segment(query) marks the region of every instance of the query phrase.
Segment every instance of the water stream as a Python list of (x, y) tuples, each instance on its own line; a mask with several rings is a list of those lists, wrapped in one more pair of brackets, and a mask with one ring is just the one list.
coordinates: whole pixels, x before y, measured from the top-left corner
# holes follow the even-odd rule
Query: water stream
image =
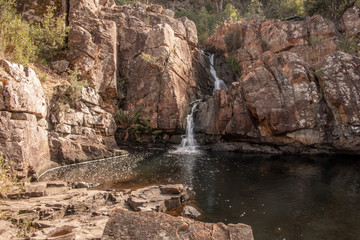
[(218, 78), (217, 75), (216, 71), (214, 67), (214, 54), (210, 54), (209, 56), (208, 54), (208, 58), (210, 62), (210, 71), (213, 77), (215, 82), (214, 83), (213, 96), (215, 92), (215, 91), (219, 90), (224, 89), (227, 91), (228, 91), (228, 89), (225, 84), (224, 81)]
[(187, 116), (186, 130), (185, 135), (182, 136), (182, 141), (179, 148), (178, 147), (177, 152), (182, 153), (196, 153), (197, 151), (197, 143), (195, 139), (194, 132), (194, 121), (193, 117), (194, 111), (199, 103), (200, 101), (201, 100), (197, 100), (191, 104), (193, 104), (193, 105), (190, 112)]

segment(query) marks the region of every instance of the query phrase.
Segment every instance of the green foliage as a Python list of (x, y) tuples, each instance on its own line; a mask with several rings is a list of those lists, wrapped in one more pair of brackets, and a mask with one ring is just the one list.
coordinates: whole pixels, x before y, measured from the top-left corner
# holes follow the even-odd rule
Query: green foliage
[[(32, 218), (30, 218), (24, 217), (26, 218), (21, 218), (18, 220), (17, 227), (17, 237), (26, 238), (26, 239), (34, 232), (36, 228), (35, 229), (34, 223)], [(20, 212), (19, 214), (21, 214)]]
[(0, 48), (5, 54), (7, 56), (11, 55), (14, 60), (15, 61), (26, 65), (27, 63), (35, 58), (37, 52), (37, 48), (31, 33), (33, 28), (26, 22), (22, 20), (20, 16), (16, 14), (15, 10), (14, 0), (0, 0)]
[(70, 29), (70, 27), (65, 26), (65, 15), (58, 17), (54, 18), (54, 13), (55, 7), (48, 7), (46, 12), (43, 17), (40, 23), (34, 25), (33, 34), (34, 41), (38, 48), (39, 52), (38, 57), (46, 59), (51, 59), (55, 55), (57, 51), (61, 50), (67, 46), (65, 40), (68, 33)]
[(154, 142), (157, 139), (161, 139), (163, 135), (163, 130), (155, 130), (151, 128), (150, 121), (142, 116), (142, 112), (143, 108), (142, 109), (141, 105), (131, 118), (129, 114), (120, 108), (117, 113), (114, 117), (115, 121), (122, 130), (123, 128), (123, 135), (120, 137), (125, 141), (129, 140), (132, 141), (143, 142), (143, 136), (151, 136)]
[(11, 164), (8, 163), (10, 162), (6, 162), (2, 153), (0, 153), (0, 197), (5, 199), (14, 188), (22, 186), (21, 185), (17, 178), (12, 175), (12, 169), (13, 171)]
[(226, 62), (230, 67), (232, 71), (237, 77), (241, 77), (242, 73), (241, 72), (241, 68), (240, 68), (238, 60), (236, 58), (232, 56), (228, 56), (227, 58), (226, 56)]
[(203, 44), (208, 37), (212, 34), (213, 34), (217, 26), (219, 20), (219, 16), (222, 17), (214, 13), (209, 13), (206, 7), (202, 6), (204, 7), (201, 7), (200, 11), (198, 12), (194, 10), (187, 10), (183, 8), (176, 12), (176, 16), (178, 17), (185, 16), (191, 20), (195, 23), (197, 27), (199, 43)]
[(274, 18), (279, 19), (283, 19), (294, 16), (304, 16), (304, 0), (270, 0), (272, 1), (267, 1), (264, 5), (264, 14), (267, 19)]
[(221, 21), (223, 21), (229, 18), (230, 18), (234, 21), (236, 21), (240, 20), (240, 14), (238, 10), (238, 9), (235, 8), (235, 6), (229, 3), (225, 6), (224, 12), (223, 10), (222, 14), (222, 18)]
[(124, 110), (120, 109), (119, 109), (117, 114), (114, 117), (117, 124), (119, 124), (120, 128), (124, 129), (124, 133), (123, 140), (126, 141), (129, 139), (133, 141), (142, 142), (142, 135), (151, 134), (152, 131), (149, 120), (141, 116), (143, 107), (139, 107), (132, 117), (129, 116)]
[(79, 70), (80, 69), (76, 68), (74, 70), (70, 71), (70, 73), (68, 79), (70, 84), (68, 85), (63, 86), (59, 88), (55, 96), (56, 100), (54, 107), (54, 111), (57, 112), (65, 111), (71, 108), (74, 108), (76, 103), (81, 99), (82, 95), (82, 91), (83, 87), (87, 87), (88, 86), (88, 82), (84, 80), (80, 80), (78, 76), (79, 74)]
[(320, 14), (330, 19), (335, 20), (339, 19), (347, 8), (355, 1), (352, 0), (305, 0), (304, 5), (305, 10), (306, 14), (311, 16), (316, 14)]
[(358, 54), (360, 50), (360, 47), (357, 42), (355, 37), (349, 37), (343, 36), (338, 43), (338, 47), (343, 51), (350, 54)]
[(225, 40), (227, 48), (228, 51), (231, 52), (236, 50), (242, 47), (243, 45), (243, 39), (242, 28), (236, 27), (235, 25), (235, 28), (232, 28), (228, 30), (225, 36)]
[(247, 16), (250, 17), (251, 15), (255, 15), (259, 17), (260, 18), (264, 18), (263, 3), (261, 1), (257, 0), (251, 0), (250, 4), (248, 6)]
[(55, 8), (48, 8), (41, 22), (36, 24), (31, 24), (22, 19), (20, 15), (15, 12), (15, 0), (0, 0), (0, 50), (7, 56), (11, 57), (16, 62), (26, 65), (31, 61), (42, 59), (51, 59), (57, 51), (65, 47), (65, 38), (70, 28), (65, 26), (65, 15), (55, 18), (53, 12)]

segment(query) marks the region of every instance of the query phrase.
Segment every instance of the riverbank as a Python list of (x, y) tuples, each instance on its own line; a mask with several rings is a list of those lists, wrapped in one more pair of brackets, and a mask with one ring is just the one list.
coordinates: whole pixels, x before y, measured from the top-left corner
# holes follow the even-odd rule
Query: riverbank
[[(117, 239), (121, 238), (128, 239), (137, 239), (135, 235), (141, 233), (144, 239), (159, 239), (166, 236), (176, 239), (195, 239), (200, 236), (227, 239), (231, 236), (236, 238), (253, 239), (251, 227), (241, 224), (234, 224), (226, 225), (222, 223), (204, 223), (184, 217), (173, 217), (163, 213), (181, 207), (184, 215), (193, 216), (188, 212), (197, 212), (190, 208), (185, 212), (184, 203), (191, 198), (191, 190), (181, 185), (171, 185), (147, 187), (133, 191), (125, 188), (122, 192), (108, 191), (102, 191), (85, 188), (73, 188), (64, 182), (41, 182), (25, 185), (25, 192), (21, 196), (27, 199), (0, 200), (0, 239), (59, 239), (63, 240), (82, 239)], [(121, 222), (121, 228), (113, 227), (114, 223)], [(151, 226), (144, 224), (151, 222)], [(140, 221), (143, 225), (137, 225)], [(82, 186), (77, 184), (71, 186)], [(16, 198), (16, 194), (11, 197)]]

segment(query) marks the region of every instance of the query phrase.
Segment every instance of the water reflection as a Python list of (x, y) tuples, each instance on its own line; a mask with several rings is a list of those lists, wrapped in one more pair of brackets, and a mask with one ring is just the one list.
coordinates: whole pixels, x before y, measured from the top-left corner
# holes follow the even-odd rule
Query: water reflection
[(288, 156), (255, 155), (233, 154), (204, 154), (196, 156), (163, 154), (147, 159), (138, 167), (139, 171), (143, 164), (152, 166), (151, 174), (157, 171), (158, 177), (157, 182), (175, 182), (189, 184), (193, 186), (197, 194), (197, 202), (205, 213), (205, 221), (234, 223), (241, 222), (251, 225), (254, 231), (255, 239), (354, 239), (360, 236), (360, 230), (357, 226), (360, 221), (360, 192), (359, 163), (354, 159), (342, 159), (344, 157)]
[[(115, 168), (117, 164), (107, 165), (98, 165), (85, 171), (78, 168), (78, 175), (87, 175), (92, 174), (98, 178), (104, 188), (133, 188), (145, 185), (173, 183), (181, 183), (193, 186), (196, 193), (196, 201), (205, 214), (205, 221), (216, 222), (236, 223), (241, 222), (252, 226), (256, 240), (281, 239), (304, 240), (323, 239), (331, 240), (346, 239), (357, 239), (360, 234), (359, 224), (360, 220), (360, 163), (355, 157), (343, 156), (285, 156), (262, 155), (200, 153), (196, 155), (184, 155), (165, 152), (158, 152), (144, 156), (142, 161), (138, 162), (131, 169), (131, 179), (125, 179), (118, 172), (124, 172)], [(100, 175), (106, 175), (106, 179)], [(73, 175), (77, 174), (74, 170)]]

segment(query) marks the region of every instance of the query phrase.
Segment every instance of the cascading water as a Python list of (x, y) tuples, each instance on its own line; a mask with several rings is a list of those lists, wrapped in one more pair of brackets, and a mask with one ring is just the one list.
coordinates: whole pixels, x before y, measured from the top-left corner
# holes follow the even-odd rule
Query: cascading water
[(222, 88), (228, 91), (228, 89), (225, 84), (223, 80), (219, 79), (217, 76), (216, 70), (214, 68), (214, 54), (210, 54), (209, 56), (208, 54), (208, 58), (210, 62), (210, 71), (215, 81), (214, 83), (213, 96), (216, 90), (221, 90)]
[(201, 100), (196, 100), (193, 104), (190, 113), (187, 117), (186, 133), (181, 137), (183, 138), (180, 147), (178, 148), (178, 152), (196, 152), (197, 150), (197, 143), (194, 136), (194, 122), (193, 117), (194, 111), (199, 103), (200, 101)]

